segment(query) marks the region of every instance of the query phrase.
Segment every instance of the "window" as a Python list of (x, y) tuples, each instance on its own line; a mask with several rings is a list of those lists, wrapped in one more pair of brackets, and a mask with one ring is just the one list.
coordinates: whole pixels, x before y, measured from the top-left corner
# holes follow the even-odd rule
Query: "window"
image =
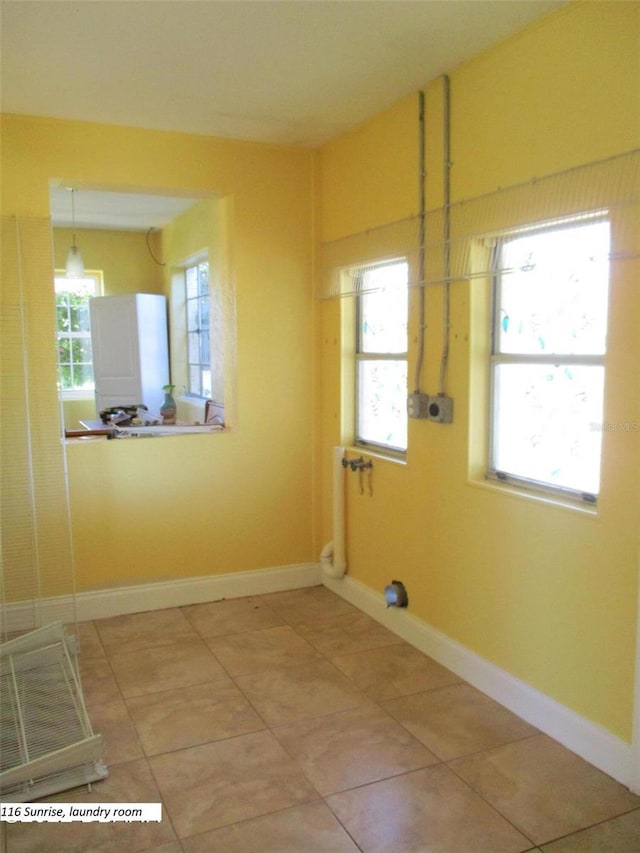
[(391, 451), (404, 452), (407, 446), (407, 350), (408, 266), (404, 261), (390, 263), (362, 268), (358, 276), (358, 292), (356, 313), (356, 443), (377, 446)]
[(564, 493), (595, 504), (600, 484), (601, 428), (604, 394), (610, 238), (608, 220), (593, 217), (573, 220), (549, 227), (522, 231), (500, 239), (495, 250), (493, 329), (491, 364), (491, 407), (489, 475), (519, 484)]
[(210, 310), (209, 287), (209, 261), (201, 261), (185, 268), (184, 272), (187, 330), (188, 393), (205, 398), (211, 397), (212, 387), (210, 348)]
[(58, 348), (58, 368), (60, 389), (67, 397), (75, 392), (89, 392), (94, 390), (94, 382), (89, 307), (89, 299), (101, 294), (102, 284), (100, 273), (87, 273), (83, 278), (71, 279), (61, 275), (54, 278), (56, 306), (56, 321)]

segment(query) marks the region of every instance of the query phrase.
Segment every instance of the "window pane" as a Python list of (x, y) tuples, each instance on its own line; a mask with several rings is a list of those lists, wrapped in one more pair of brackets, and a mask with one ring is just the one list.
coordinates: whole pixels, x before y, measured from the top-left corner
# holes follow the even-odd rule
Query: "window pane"
[(198, 296), (198, 271), (197, 267), (190, 267), (185, 270), (186, 288), (186, 294), (188, 300)]
[(54, 280), (55, 290), (59, 356), (59, 374), (60, 384), (63, 390), (91, 390), (94, 386), (90, 329), (89, 300), (99, 292), (98, 277), (90, 276), (79, 279), (68, 279), (57, 275)]
[(86, 299), (82, 302), (78, 302), (74, 305), (72, 305), (71, 314), (71, 327), (73, 331), (84, 332), (90, 333), (90, 320), (88, 299)]
[(208, 294), (208, 288), (209, 266), (207, 261), (198, 265), (199, 294), (204, 295)]
[(201, 392), (200, 371), (199, 366), (189, 365), (189, 392), (193, 394), (201, 396)]
[(59, 336), (58, 343), (59, 363), (70, 363), (71, 359), (71, 342), (70, 338), (66, 337)]
[(66, 277), (56, 276), (54, 280), (55, 293), (67, 297), (72, 294), (79, 297), (88, 298), (97, 295), (98, 290), (96, 278), (92, 276), (78, 279), (67, 279)]
[(72, 359), (74, 363), (92, 363), (92, 348), (90, 339), (80, 338), (74, 338), (72, 341)]
[(209, 397), (211, 393), (210, 362), (210, 332), (209, 261), (204, 261), (185, 268), (187, 328), (188, 337), (187, 350), (187, 358), (189, 365), (189, 385), (188, 390), (190, 394)]
[(200, 336), (198, 332), (190, 332), (188, 336), (188, 360), (190, 364), (196, 364), (199, 362), (200, 340)]
[(606, 221), (529, 234), (506, 241), (503, 246), (499, 265), (510, 272), (501, 274), (499, 317), (497, 317), (498, 351), (506, 353), (531, 353), (600, 354), (605, 353), (608, 289), (609, 225)]
[(202, 388), (201, 395), (204, 397), (211, 398), (212, 392), (211, 371), (208, 369), (203, 369), (201, 373)]
[(90, 389), (94, 388), (94, 383), (93, 368), (91, 364), (76, 364), (74, 367), (74, 388)]
[(408, 290), (407, 285), (408, 265), (403, 262), (368, 270), (364, 273), (362, 286), (365, 291), (370, 287), (382, 288), (369, 293), (365, 292), (360, 296), (360, 326), (359, 335), (361, 352), (370, 353), (403, 353), (407, 351), (407, 334)]
[(72, 382), (71, 368), (69, 364), (60, 364), (59, 369), (59, 376), (60, 386), (62, 390), (68, 390), (73, 387)]
[(367, 360), (359, 362), (358, 391), (358, 439), (400, 449), (407, 449), (407, 422), (406, 405), (407, 383), (407, 364), (405, 360)]
[(199, 329), (199, 314), (198, 312), (199, 304), (197, 299), (192, 299), (187, 302), (187, 327), (189, 331), (195, 330)]
[(521, 477), (597, 495), (599, 488), (604, 379), (604, 368), (599, 366), (561, 365), (557, 366), (500, 364), (494, 367), (495, 394), (494, 429), (494, 469)]
[(66, 303), (66, 299), (57, 300), (56, 314), (57, 316), (57, 328), (59, 332), (68, 332), (70, 329), (69, 311)]
[(199, 359), (200, 363), (204, 366), (208, 366), (210, 362), (210, 355), (209, 336), (208, 332), (204, 332), (199, 335), (200, 341), (200, 350)]
[(209, 330), (209, 321), (210, 315), (209, 300), (208, 296), (200, 297), (199, 304), (199, 328), (202, 330)]

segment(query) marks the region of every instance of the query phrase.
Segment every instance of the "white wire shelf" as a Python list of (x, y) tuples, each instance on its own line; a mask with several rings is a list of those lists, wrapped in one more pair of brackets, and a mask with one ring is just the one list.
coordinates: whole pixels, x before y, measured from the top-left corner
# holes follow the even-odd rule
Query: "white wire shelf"
[(109, 774), (102, 760), (104, 748), (102, 736), (94, 733), (85, 707), (76, 659), (74, 638), (66, 634), (62, 623), (55, 623), (7, 642), (0, 647), (0, 796), (4, 802), (26, 802), (79, 785), (105, 778)]

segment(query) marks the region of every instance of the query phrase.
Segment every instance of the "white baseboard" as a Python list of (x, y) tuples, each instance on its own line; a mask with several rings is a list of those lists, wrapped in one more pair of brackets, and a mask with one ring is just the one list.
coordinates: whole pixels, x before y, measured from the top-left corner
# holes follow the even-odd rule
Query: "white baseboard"
[[(317, 585), (321, 583), (321, 569), (318, 563), (308, 563), (183, 579), (78, 593), (73, 597), (56, 597), (37, 601), (39, 625), (55, 621), (86, 621), (114, 616), (207, 602), (227, 598), (237, 598)], [(34, 628), (34, 603), (17, 602), (6, 606), (4, 613), (12, 632)]]
[(48, 624), (58, 622), (69, 624), (76, 621), (76, 604), (74, 596), (57, 596), (46, 599), (34, 599), (27, 601), (20, 601), (3, 605), (1, 613), (2, 621), (2, 637), (9, 637), (34, 630)]
[(488, 661), (469, 649), (405, 610), (393, 607), (387, 609), (382, 592), (378, 594), (365, 585), (347, 575), (340, 579), (332, 579), (323, 574), (323, 584), (408, 642), (502, 705), (621, 783), (629, 787), (634, 787), (634, 765), (632, 745), (623, 741), (597, 724), (592, 722)]
[(78, 621), (85, 621), (117, 615), (161, 609), (219, 600), (225, 598), (237, 598), (317, 585), (321, 583), (321, 571), (318, 564), (310, 563), (191, 578), (77, 594)]
[[(618, 781), (630, 787), (635, 787), (633, 750), (631, 745), (500, 668), (403, 609), (386, 607), (383, 596), (348, 575), (340, 579), (332, 579), (323, 574), (319, 563), (308, 563), (247, 571), (77, 593), (75, 597), (59, 597), (38, 601), (40, 624), (74, 618), (63, 614), (75, 612), (78, 622), (224, 599), (256, 595), (323, 584), (445, 667)], [(33, 629), (33, 602), (7, 605), (3, 614), (12, 631)]]

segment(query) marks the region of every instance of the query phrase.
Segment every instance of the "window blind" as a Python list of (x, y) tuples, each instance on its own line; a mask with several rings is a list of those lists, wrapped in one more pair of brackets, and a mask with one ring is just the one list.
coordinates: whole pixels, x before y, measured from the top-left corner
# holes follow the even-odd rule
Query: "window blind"
[(416, 287), (486, 276), (492, 273), (493, 241), (503, 233), (512, 233), (519, 228), (549, 227), (566, 218), (580, 216), (590, 217), (606, 213), (612, 224), (611, 260), (640, 257), (640, 148), (629, 152), (508, 187), (480, 196), (428, 211), (421, 217), (416, 215), (322, 244), (317, 296), (323, 300), (358, 294), (361, 286), (357, 266), (388, 263), (393, 260), (406, 259), (409, 265), (409, 286)]

